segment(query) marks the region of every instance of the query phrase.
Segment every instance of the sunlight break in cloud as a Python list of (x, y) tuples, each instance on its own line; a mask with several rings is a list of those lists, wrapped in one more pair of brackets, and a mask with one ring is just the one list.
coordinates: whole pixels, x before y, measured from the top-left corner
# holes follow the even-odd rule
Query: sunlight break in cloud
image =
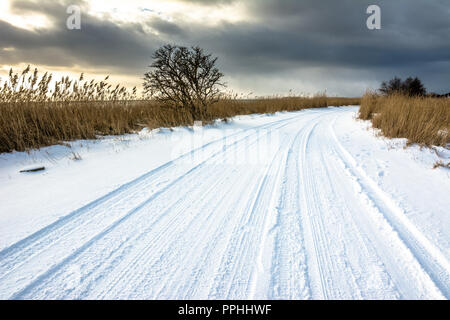
[(128, 1), (116, 0), (98, 0), (89, 2), (89, 14), (99, 17), (108, 17), (117, 23), (130, 22), (138, 22), (145, 23), (151, 17), (157, 17), (172, 22), (180, 22), (199, 23), (212, 26), (225, 22), (231, 23), (235, 23), (249, 19), (245, 11), (245, 6), (240, 2), (225, 4), (209, 5), (205, 6), (200, 3), (194, 3), (179, 1), (155, 0), (151, 1), (135, 0)]
[(31, 13), (25, 12), (26, 13), (17, 12), (13, 12), (10, 7), (10, 0), (2, 0), (0, 3), (0, 19), (7, 22), (16, 27), (27, 30), (33, 30), (45, 28), (49, 28), (53, 25), (46, 15), (42, 14)]

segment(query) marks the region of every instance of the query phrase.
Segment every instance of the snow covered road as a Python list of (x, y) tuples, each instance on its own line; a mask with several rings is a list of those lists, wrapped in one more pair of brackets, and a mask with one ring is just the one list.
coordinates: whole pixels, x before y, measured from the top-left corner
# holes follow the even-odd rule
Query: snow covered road
[[(183, 154), (161, 163), (136, 178), (74, 210), (69, 211), (17, 241), (6, 240), (0, 254), (0, 299), (315, 299), (448, 299), (450, 294), (449, 233), (448, 224), (450, 179), (443, 169), (439, 172), (428, 169), (416, 170), (417, 162), (393, 151), (385, 150), (395, 158), (388, 161), (374, 153), (369, 158), (386, 168), (375, 173), (360, 163), (359, 153), (349, 149), (347, 141), (352, 138), (352, 130), (364, 130), (349, 125), (356, 108), (326, 108), (278, 115), (232, 132), (222, 137), (205, 141)], [(407, 191), (407, 180), (395, 185), (393, 189), (384, 185), (389, 182), (387, 165), (392, 165), (392, 175), (398, 174), (399, 168), (417, 182), (427, 179), (428, 187), (435, 191), (425, 200), (435, 203), (428, 207), (439, 222), (422, 222), (420, 201), (409, 200), (412, 196)], [(395, 160), (406, 159), (396, 166)]]

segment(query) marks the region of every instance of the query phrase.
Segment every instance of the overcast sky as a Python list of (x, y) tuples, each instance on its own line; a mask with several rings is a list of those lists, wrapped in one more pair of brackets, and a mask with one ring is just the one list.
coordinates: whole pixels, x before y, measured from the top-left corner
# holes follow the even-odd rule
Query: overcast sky
[[(69, 72), (75, 74), (83, 71), (92, 77), (110, 74), (112, 79), (132, 86), (141, 84), (142, 75), (150, 63), (153, 50), (166, 43), (190, 46), (197, 45), (219, 57), (219, 64), (229, 88), (238, 92), (259, 95), (286, 94), (291, 90), (295, 93), (312, 93), (325, 90), (329, 95), (358, 96), (368, 88), (378, 88), (380, 81), (394, 77), (420, 76), (429, 91), (450, 92), (450, 0), (238, 0), (89, 0), (0, 0), (0, 70), (3, 75), (11, 66), (18, 68), (28, 64), (61, 74)], [(366, 10), (371, 3), (381, 7), (381, 30), (369, 30), (366, 25), (367, 15)], [(81, 30), (69, 30), (66, 26), (68, 5), (78, 5), (81, 9)]]

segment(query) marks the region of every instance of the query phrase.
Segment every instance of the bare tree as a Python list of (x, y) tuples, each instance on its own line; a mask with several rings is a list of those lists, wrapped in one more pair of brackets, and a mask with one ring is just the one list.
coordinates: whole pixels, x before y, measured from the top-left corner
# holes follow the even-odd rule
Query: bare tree
[(219, 88), (224, 85), (221, 81), (223, 74), (217, 69), (216, 64), (217, 58), (213, 58), (210, 54), (206, 54), (203, 49), (196, 47), (189, 48), (180, 46), (165, 45), (154, 52), (152, 57), (154, 61), (150, 67), (151, 71), (144, 74), (144, 89), (147, 94), (165, 104), (177, 108), (182, 107), (187, 109), (191, 113), (194, 118), (199, 120), (204, 118), (206, 114), (208, 105), (218, 100), (220, 92)]

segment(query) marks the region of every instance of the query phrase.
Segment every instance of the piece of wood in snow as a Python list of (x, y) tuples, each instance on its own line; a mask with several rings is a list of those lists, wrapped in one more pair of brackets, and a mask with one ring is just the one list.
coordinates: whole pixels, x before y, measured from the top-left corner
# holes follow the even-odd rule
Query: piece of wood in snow
[(45, 167), (42, 166), (42, 167), (31, 168), (27, 169), (20, 170), (21, 173), (26, 172), (33, 172), (45, 170)]

